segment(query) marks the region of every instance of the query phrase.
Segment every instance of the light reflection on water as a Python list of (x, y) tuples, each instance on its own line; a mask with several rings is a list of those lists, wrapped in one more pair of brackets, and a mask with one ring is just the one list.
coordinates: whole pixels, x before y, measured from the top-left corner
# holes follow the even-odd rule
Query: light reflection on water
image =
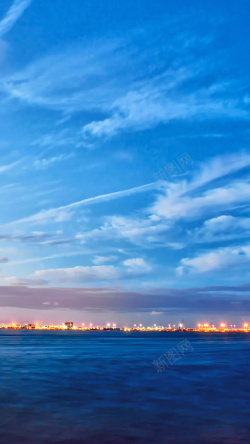
[[(174, 333), (162, 332), (152, 333), (132, 332), (86, 332), (6, 331), (0, 330), (0, 443), (15, 443), (19, 442), (40, 443), (139, 443), (248, 443), (250, 434), (249, 418), (250, 410), (250, 335), (239, 333)], [(194, 350), (188, 353), (163, 373), (159, 375), (151, 362), (186, 338), (190, 341)]]

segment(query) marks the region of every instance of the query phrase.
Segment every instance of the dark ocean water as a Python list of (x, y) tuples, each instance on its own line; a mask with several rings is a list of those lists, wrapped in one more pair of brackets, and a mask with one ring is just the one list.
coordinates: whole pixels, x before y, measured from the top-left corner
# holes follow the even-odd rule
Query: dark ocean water
[[(238, 333), (222, 334), (183, 333), (179, 332), (173, 333), (74, 332), (66, 331), (59, 332), (13, 331), (0, 331), (0, 443), (118, 443), (250, 443), (250, 335)], [(159, 374), (151, 362), (184, 340), (188, 339), (193, 348), (164, 372)]]

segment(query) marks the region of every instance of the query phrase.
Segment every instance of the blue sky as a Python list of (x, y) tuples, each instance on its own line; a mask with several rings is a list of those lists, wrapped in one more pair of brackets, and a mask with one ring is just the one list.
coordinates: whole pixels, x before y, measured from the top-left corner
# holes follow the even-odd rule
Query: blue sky
[(0, 7), (0, 203), (0, 292), (1, 320), (35, 320), (62, 321), (69, 317), (77, 322), (91, 321), (144, 322), (148, 324), (184, 321), (190, 325), (202, 319), (215, 322), (223, 317), (229, 321), (244, 321), (249, 311), (250, 218), (249, 81), (249, 2), (242, 0), (240, 8), (234, 1), (169, 2), (165, 1), (80, 1), (2, 0)]

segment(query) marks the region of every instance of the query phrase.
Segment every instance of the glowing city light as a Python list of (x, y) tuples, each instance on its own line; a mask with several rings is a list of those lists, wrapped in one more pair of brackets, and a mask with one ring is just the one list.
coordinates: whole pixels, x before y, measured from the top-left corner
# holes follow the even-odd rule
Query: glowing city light
[(233, 332), (237, 331), (238, 332), (250, 333), (250, 323), (244, 322), (241, 327), (237, 327), (236, 324), (232, 324), (231, 323), (229, 327), (225, 322), (221, 322), (217, 328), (214, 324), (204, 323), (198, 323), (196, 327), (192, 328), (184, 327), (183, 323), (179, 323), (177, 330), (175, 323), (171, 328), (171, 324), (167, 324), (167, 326), (157, 325), (156, 323), (152, 326), (144, 326), (140, 323), (138, 327), (137, 324), (133, 324), (132, 323), (133, 327), (125, 326), (123, 328), (119, 327), (118, 328), (116, 323), (107, 323), (103, 325), (99, 325), (95, 326), (93, 323), (89, 323), (87, 327), (84, 322), (79, 326), (74, 325), (74, 323), (68, 321), (59, 325), (50, 324), (48, 325), (42, 325), (38, 323), (33, 323), (19, 324), (14, 321), (8, 324), (4, 324), (0, 325), (0, 329), (27, 330), (63, 330), (80, 331), (96, 330), (100, 331), (107, 330), (116, 330), (128, 332), (133, 331), (139, 331), (143, 332), (148, 331), (177, 331), (182, 332), (186, 331), (203, 332), (218, 332), (222, 333), (231, 331)]

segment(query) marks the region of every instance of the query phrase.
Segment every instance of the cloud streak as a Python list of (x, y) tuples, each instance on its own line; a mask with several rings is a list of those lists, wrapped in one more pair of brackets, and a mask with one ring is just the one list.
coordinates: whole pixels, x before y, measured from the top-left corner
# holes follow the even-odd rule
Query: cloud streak
[(17, 162), (14, 162), (10, 164), (0, 166), (0, 174), (4, 173), (12, 169), (21, 162), (19, 161), (15, 161)]
[[(250, 155), (246, 153), (236, 153), (231, 155), (219, 156), (197, 166), (190, 173), (189, 177), (180, 178), (171, 182), (162, 182), (153, 204), (140, 213), (132, 214), (128, 216), (120, 215), (107, 216), (104, 223), (99, 227), (92, 230), (79, 233), (76, 237), (84, 243), (90, 240), (109, 240), (116, 239), (125, 240), (135, 245), (145, 248), (155, 246), (164, 246), (174, 249), (184, 248), (192, 239), (192, 243), (219, 241), (224, 239), (243, 237), (249, 231), (250, 225), (249, 219), (230, 216), (225, 214), (250, 205), (250, 185), (249, 181), (239, 176), (244, 170), (248, 170), (250, 166)], [(195, 228), (190, 229), (189, 225), (185, 228), (186, 224), (195, 224)]]
[[(214, 214), (218, 215), (219, 212), (239, 207), (250, 202), (250, 183), (243, 179), (229, 177), (243, 169), (250, 167), (250, 155), (247, 153), (236, 153), (230, 155), (220, 156), (203, 163), (190, 182), (185, 180), (175, 183), (166, 184), (166, 191), (158, 198), (156, 202), (150, 209), (155, 215), (171, 220), (186, 219), (194, 220), (210, 214)], [(215, 180), (224, 178), (224, 185), (218, 185)]]
[[(117, 38), (89, 43), (83, 42), (73, 47), (48, 55), (29, 65), (23, 70), (8, 77), (2, 82), (2, 90), (8, 95), (30, 104), (61, 111), (66, 115), (81, 111), (101, 114), (105, 116), (98, 120), (88, 119), (79, 132), (87, 145), (93, 143), (101, 137), (111, 137), (122, 131), (138, 131), (155, 127), (161, 123), (165, 124), (174, 120), (203, 120), (221, 118), (249, 119), (245, 97), (239, 87), (239, 93), (232, 96), (230, 80), (221, 82), (215, 79), (207, 84), (207, 78), (211, 63), (209, 55), (199, 62), (191, 56), (194, 43), (187, 36), (182, 40), (173, 35), (168, 36), (168, 43), (166, 48), (166, 30), (158, 30), (157, 51), (159, 60), (155, 60), (155, 66), (160, 65), (162, 69), (152, 69), (152, 60), (155, 56), (155, 48), (147, 44), (150, 39), (156, 40), (149, 32), (140, 33), (140, 40), (135, 31), (132, 38)], [(147, 52), (139, 50), (141, 38), (147, 46)], [(190, 82), (196, 82), (196, 88), (187, 90), (186, 85)], [(206, 50), (209, 41), (204, 39), (203, 45)], [(151, 68), (145, 69), (145, 64), (150, 63)], [(197, 40), (195, 46), (200, 46)], [(165, 65), (161, 61), (166, 60)], [(234, 83), (234, 89), (238, 86)]]
[(32, 0), (15, 0), (7, 12), (5, 16), (0, 22), (0, 38), (2, 37), (10, 31), (17, 21), (22, 15), (27, 8), (28, 8), (31, 3)]
[(71, 211), (78, 207), (85, 206), (98, 203), (110, 201), (110, 200), (124, 198), (139, 193), (147, 192), (153, 190), (159, 189), (159, 184), (154, 182), (148, 184), (120, 191), (104, 194), (89, 198), (56, 208), (45, 211), (40, 212), (28, 217), (17, 220), (9, 223), (8, 226), (12, 225), (27, 224), (42, 224), (55, 221), (68, 221), (71, 217)]

